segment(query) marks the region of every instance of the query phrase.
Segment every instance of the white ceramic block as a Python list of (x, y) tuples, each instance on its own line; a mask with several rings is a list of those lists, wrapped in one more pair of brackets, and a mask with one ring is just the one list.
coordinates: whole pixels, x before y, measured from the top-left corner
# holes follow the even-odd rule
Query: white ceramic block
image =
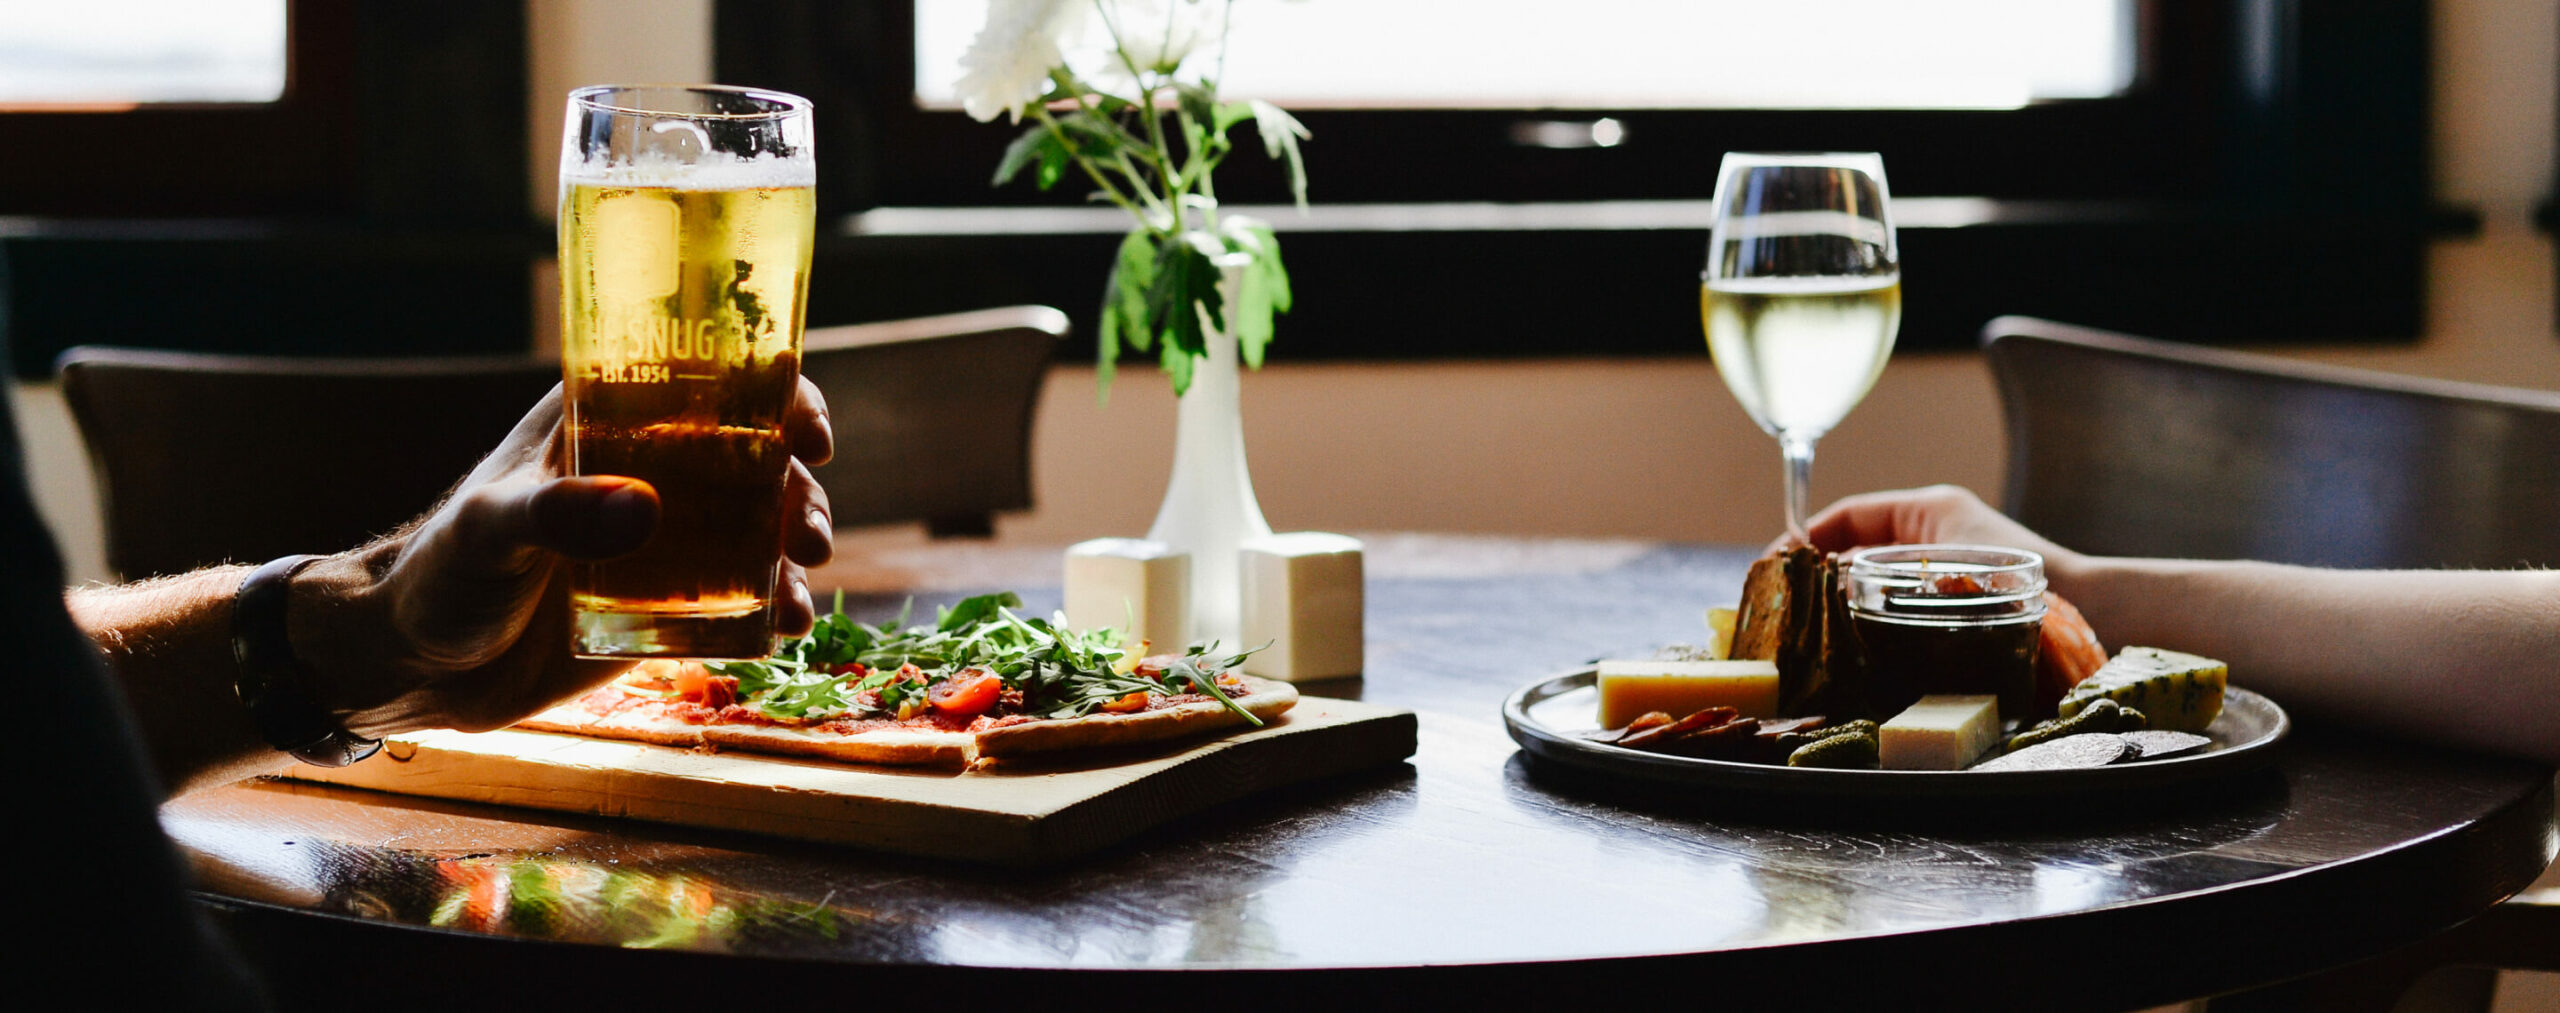
[(1292, 532), (1245, 540), (1238, 559), (1241, 573), (1242, 643), (1230, 647), (1242, 649), (1271, 644), (1245, 662), (1246, 672), (1274, 679), (1301, 681), (1356, 675), (1364, 670), (1364, 599), (1361, 542), (1348, 536), (1317, 532)]
[(1191, 557), (1166, 543), (1136, 539), (1104, 538), (1080, 542), (1068, 548), (1065, 557), (1064, 608), (1069, 625), (1078, 628), (1111, 627), (1125, 631), (1130, 647), (1146, 640), (1149, 653), (1180, 653), (1188, 644)]

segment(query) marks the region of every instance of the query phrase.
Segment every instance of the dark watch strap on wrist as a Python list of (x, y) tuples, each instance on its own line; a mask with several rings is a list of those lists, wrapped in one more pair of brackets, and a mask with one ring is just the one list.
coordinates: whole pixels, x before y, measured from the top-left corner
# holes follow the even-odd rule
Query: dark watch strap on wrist
[(355, 735), (308, 696), (308, 670), (294, 655), (288, 638), (286, 612), (291, 577), (324, 557), (315, 555), (296, 555), (279, 558), (254, 570), (240, 585), (233, 604), (231, 644), (236, 664), (236, 690), (261, 737), (273, 747), (309, 764), (342, 767), (368, 757), (381, 748), (381, 741)]

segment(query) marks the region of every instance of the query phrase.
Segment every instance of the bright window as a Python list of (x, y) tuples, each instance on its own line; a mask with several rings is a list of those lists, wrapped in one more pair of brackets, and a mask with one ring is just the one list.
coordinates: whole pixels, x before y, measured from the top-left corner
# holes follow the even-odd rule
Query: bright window
[(82, 108), (160, 103), (267, 103), (282, 98), (287, 80), (287, 0), (82, 0), (60, 3), (26, 0), (13, 3), (0, 22), (0, 105), (40, 108), (50, 106)]
[[(2123, 93), (2134, 80), (2133, 3), (2129, 0), (1810, 0), (1773, 4), (1763, 0), (1319, 0), (1239, 0), (1222, 93), (1268, 99), (1294, 109), (1520, 108), (1544, 109), (2002, 109), (2053, 99), (2105, 98)], [(928, 109), (954, 108), (960, 57), (984, 20), (987, 0), (915, 0), (916, 97)]]

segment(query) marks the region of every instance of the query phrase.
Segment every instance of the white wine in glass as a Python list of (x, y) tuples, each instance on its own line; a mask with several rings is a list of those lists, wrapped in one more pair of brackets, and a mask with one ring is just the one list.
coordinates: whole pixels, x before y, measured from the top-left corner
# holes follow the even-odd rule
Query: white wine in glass
[(1803, 539), (1810, 469), (1816, 441), (1840, 422), (1874, 384), (1890, 354), (1900, 319), (1899, 264), (1881, 159), (1873, 154), (1786, 155), (1730, 153), (1724, 159), (1717, 186), (1718, 216), (1702, 278), (1701, 311), (1707, 342), (1721, 377), (1751, 417), (1779, 441), (1785, 462), (1786, 517), (1791, 536)]

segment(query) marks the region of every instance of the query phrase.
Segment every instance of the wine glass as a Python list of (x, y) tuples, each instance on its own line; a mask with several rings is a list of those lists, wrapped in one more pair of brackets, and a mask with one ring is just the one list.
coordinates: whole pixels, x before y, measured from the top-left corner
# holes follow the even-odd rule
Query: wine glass
[(1899, 261), (1881, 156), (1871, 153), (1773, 154), (1731, 152), (1722, 161), (1715, 194), (1717, 216), (1702, 277), (1701, 308), (1706, 339), (1718, 371), (1741, 405), (1762, 428), (1778, 439), (1785, 463), (1786, 518), (1791, 537), (1804, 541), (1810, 469), (1816, 441), (1836, 425), (1872, 387), (1890, 354), (1900, 319)]

